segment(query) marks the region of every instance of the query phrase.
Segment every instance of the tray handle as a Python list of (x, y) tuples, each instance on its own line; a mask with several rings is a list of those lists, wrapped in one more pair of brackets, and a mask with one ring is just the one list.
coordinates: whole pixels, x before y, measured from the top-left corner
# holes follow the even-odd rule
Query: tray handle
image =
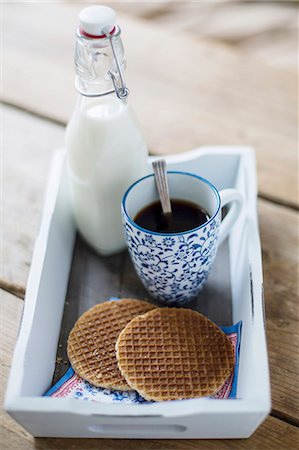
[(243, 196), (240, 192), (235, 189), (225, 189), (220, 192), (221, 208), (222, 208), (229, 203), (233, 203), (224, 219), (222, 221), (220, 225), (219, 233), (218, 246), (225, 240), (229, 233), (232, 227), (237, 220), (241, 212), (244, 202)]
[(131, 424), (133, 425), (127, 424), (93, 424), (88, 426), (88, 431), (99, 435), (120, 436), (124, 436), (127, 434), (134, 433), (135, 437), (148, 435), (150, 438), (153, 434), (157, 437), (163, 437), (175, 435), (186, 432), (187, 428), (186, 426), (175, 424)]

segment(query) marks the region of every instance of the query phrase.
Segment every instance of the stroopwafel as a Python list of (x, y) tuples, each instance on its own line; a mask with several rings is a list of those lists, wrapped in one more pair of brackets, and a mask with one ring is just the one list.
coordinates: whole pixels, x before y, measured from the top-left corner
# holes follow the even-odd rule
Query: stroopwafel
[(155, 309), (133, 319), (120, 334), (116, 343), (116, 353), (119, 369), (129, 385), (147, 400), (161, 401), (166, 400), (174, 400), (210, 396), (220, 388), (230, 375), (234, 366), (234, 351), (232, 345), (226, 335), (211, 321), (199, 313), (189, 309), (164, 307)]
[(67, 354), (74, 371), (80, 376), (95, 386), (121, 390), (132, 390), (121, 374), (118, 368), (115, 351), (115, 346), (117, 338), (119, 334), (131, 319), (140, 314), (143, 314), (156, 307), (148, 302), (132, 299), (121, 299), (101, 303), (96, 305), (87, 311), (78, 319), (69, 335), (67, 345)]

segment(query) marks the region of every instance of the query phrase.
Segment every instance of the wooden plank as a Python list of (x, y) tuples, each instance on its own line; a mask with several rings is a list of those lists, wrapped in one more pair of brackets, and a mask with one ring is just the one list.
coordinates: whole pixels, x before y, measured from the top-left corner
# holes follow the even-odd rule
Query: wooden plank
[(1, 286), (23, 297), (29, 270), (34, 243), (39, 227), (46, 182), (50, 166), (51, 158), (55, 149), (63, 144), (64, 132), (62, 127), (49, 123), (18, 111), (13, 108), (2, 107), (3, 127), (4, 131), (2, 140), (3, 146), (3, 162), (2, 169), (3, 191), (2, 200), (3, 212), (1, 258), (1, 265), (0, 282)]
[[(206, 36), (232, 43), (237, 43), (249, 37), (264, 33), (270, 30), (282, 28), (286, 26), (293, 19), (297, 12), (297, 4), (281, 4), (281, 2), (251, 2), (235, 1), (233, 2), (227, 2), (220, 4), (200, 27), (200, 34)], [(196, 32), (195, 26), (192, 31)]]
[(267, 333), (272, 390), (273, 406), (274, 411), (282, 414), (287, 418), (292, 418), (299, 426), (299, 360), (298, 356), (299, 338), (299, 304), (298, 300), (299, 286), (299, 259), (298, 255), (299, 241), (298, 231), (299, 227), (299, 213), (261, 200), (259, 204), (261, 240), (262, 238), (265, 297), (267, 325)]
[[(206, 440), (202, 441), (196, 440), (146, 440), (90, 439), (56, 439), (42, 438), (34, 439), (1, 409), (0, 415), (0, 448), (4, 450), (8, 449), (23, 450), (57, 450), (61, 449), (68, 450), (94, 450), (99, 448), (116, 449), (123, 447), (129, 450), (166, 448), (170, 450), (215, 449), (219, 450), (232, 449), (252, 449), (259, 450), (281, 448), (296, 449), (299, 437), (299, 429), (273, 417), (268, 418), (251, 438), (246, 440)], [(23, 302), (15, 296), (0, 290), (0, 302), (1, 306), (0, 325), (2, 345), (0, 355), (1, 370), (0, 377), (0, 400), (2, 404), (13, 349), (17, 336), (22, 312)]]
[[(295, 19), (298, 8), (296, 4), (272, 2), (219, 1), (217, 2), (173, 2), (165, 7), (165, 10), (159, 11), (146, 11), (130, 8), (130, 13), (148, 19), (152, 19), (157, 23), (163, 25), (163, 28), (169, 30), (188, 31), (197, 36), (212, 38), (237, 45), (245, 39), (262, 34), (266, 34), (270, 31), (284, 28)], [(121, 11), (127, 12), (126, 6), (122, 6)]]
[(286, 2), (236, 2), (189, 2), (174, 2), (165, 6), (164, 10), (134, 10), (134, 4), (129, 8), (123, 3), (121, 10), (126, 13), (127, 11), (143, 18), (152, 20), (162, 26), (164, 30), (176, 30), (176, 32), (189, 32), (198, 37), (211, 38), (220, 42), (232, 44), (237, 50), (259, 58), (264, 63), (290, 70), (296, 71), (298, 64), (298, 4)]
[(253, 54), (265, 62), (274, 66), (281, 67), (285, 69), (296, 71), (298, 70), (298, 27), (297, 23), (299, 18), (294, 15), (294, 23), (283, 29), (273, 30), (266, 33), (248, 38), (238, 44), (239, 49), (253, 55)]
[[(1, 310), (0, 319), (1, 344), (0, 349), (0, 363), (1, 367), (0, 376), (0, 403), (3, 405), (8, 375), (14, 347), (17, 337), (24, 303), (22, 300), (0, 289), (0, 306)], [(4, 412), (2, 407), (0, 411), (0, 448), (4, 450), (9, 449), (22, 449), (23, 440), (25, 444), (23, 449), (32, 448), (34, 447), (26, 447), (26, 440), (32, 439), (30, 435), (22, 429), (19, 425)]]
[[(164, 30), (176, 30), (177, 33), (188, 30), (192, 27), (192, 28), (196, 29), (196, 35), (202, 36), (200, 31), (203, 25), (214, 13), (214, 11), (221, 7), (223, 1), (210, 3), (208, 2), (182, 2), (179, 1), (175, 2), (170, 2), (160, 3), (164, 7), (158, 10), (136, 10), (134, 6), (127, 11), (127, 5), (121, 9), (122, 12), (127, 14), (128, 12), (143, 19), (149, 20), (153, 23), (160, 25), (162, 25)], [(118, 10), (118, 5), (115, 5), (116, 10)]]
[[(274, 69), (244, 55), (233, 52), (229, 48), (183, 34), (177, 35), (175, 31), (164, 32), (163, 27), (153, 26), (147, 22), (123, 16), (118, 19), (124, 31), (123, 35), (128, 57), (128, 81), (132, 94), (130, 99), (140, 121), (151, 150), (156, 153), (168, 153), (183, 151), (202, 144), (253, 144), (257, 150), (260, 190), (263, 194), (298, 206), (297, 173), (297, 79), (296, 74)], [(36, 4), (13, 3), (4, 5), (4, 99), (65, 123), (69, 118), (75, 102), (75, 92), (73, 86), (73, 56), (74, 34), (78, 12), (82, 5), (74, 4), (50, 3)], [(49, 20), (40, 36), (39, 25), (45, 16)], [(23, 77), (22, 67), (30, 67), (30, 77)], [(51, 31), (55, 22), (55, 34)]]

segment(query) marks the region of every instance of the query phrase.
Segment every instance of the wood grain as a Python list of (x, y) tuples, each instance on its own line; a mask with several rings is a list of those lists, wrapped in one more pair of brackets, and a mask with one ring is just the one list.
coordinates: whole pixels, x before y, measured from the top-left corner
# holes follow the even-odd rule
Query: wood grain
[(195, 37), (212, 39), (217, 42), (233, 45), (238, 50), (258, 58), (264, 63), (296, 72), (298, 65), (298, 2), (246, 2), (242, 1), (194, 2), (178, 2), (145, 2), (131, 3), (125, 2), (109, 3), (118, 11), (146, 19), (162, 27), (164, 31), (174, 30), (178, 33), (189, 32)]
[(274, 413), (290, 419), (299, 425), (299, 355), (298, 351), (299, 345), (299, 300), (298, 296), (299, 290), (299, 258), (298, 254), (299, 244), (299, 214), (284, 207), (279, 206), (260, 200), (259, 205), (260, 228), (262, 242), (264, 277), (267, 333), (272, 390), (273, 406)]
[[(157, 450), (162, 448), (169, 450), (213, 449), (217, 450), (252, 449), (256, 450), (277, 449), (296, 449), (299, 437), (299, 429), (273, 417), (269, 417), (261, 426), (252, 437), (246, 440), (129, 440), (107, 439), (57, 439), (41, 438), (35, 439), (31, 436), (17, 424), (1, 409), (0, 414), (0, 448), (4, 450), (10, 449), (17, 450), (78, 450), (115, 449), (124, 448), (130, 450)], [(23, 303), (19, 298), (0, 290), (0, 301), (1, 307), (0, 324), (2, 343), (0, 355), (1, 372), (0, 377), (0, 400), (3, 405), (4, 391), (11, 361), (13, 348), (16, 340), (22, 311)]]
[(26, 448), (26, 440), (31, 438), (29, 434), (26, 432), (12, 419), (3, 410), (3, 406), (6, 387), (9, 370), (11, 363), (12, 356), (18, 333), (24, 302), (20, 299), (0, 289), (0, 306), (1, 310), (0, 319), (1, 341), (0, 354), (0, 364), (1, 368), (0, 375), (0, 401), (1, 405), (0, 414), (0, 446), (1, 450), (12, 449), (21, 449), (22, 442), (25, 442), (24, 448)]
[[(123, 35), (128, 57), (128, 82), (132, 92), (130, 100), (135, 109), (151, 150), (156, 153), (170, 153), (183, 151), (202, 144), (250, 144), (256, 147), (261, 193), (298, 206), (297, 119), (297, 74), (271, 68), (253, 59), (233, 51), (224, 46), (170, 31), (166, 34), (160, 27), (123, 15), (119, 20), (124, 31)], [(69, 119), (76, 97), (73, 85), (73, 61), (74, 31), (80, 4), (49, 3), (37, 4), (12, 3), (4, 5), (4, 99), (50, 118), (64, 122)], [(49, 23), (55, 23), (55, 34), (50, 26), (44, 28), (42, 35), (39, 34), (39, 25), (46, 15)], [(23, 67), (28, 67), (25, 77)]]
[(2, 287), (23, 297), (30, 266), (34, 243), (38, 233), (45, 188), (52, 155), (54, 150), (63, 144), (64, 132), (62, 128), (18, 111), (13, 108), (2, 107), (2, 122), (4, 131), (2, 140), (3, 148), (2, 170), (3, 178), (2, 204), (3, 210), (0, 278)]
[(266, 33), (262, 33), (256, 36), (252, 36), (239, 43), (238, 48), (240, 51), (244, 51), (249, 54), (253, 54), (261, 60), (276, 67), (280, 67), (284, 69), (296, 71), (298, 70), (298, 16), (294, 10), (293, 18), (294, 22), (289, 24), (289, 26), (281, 28), (270, 30)]

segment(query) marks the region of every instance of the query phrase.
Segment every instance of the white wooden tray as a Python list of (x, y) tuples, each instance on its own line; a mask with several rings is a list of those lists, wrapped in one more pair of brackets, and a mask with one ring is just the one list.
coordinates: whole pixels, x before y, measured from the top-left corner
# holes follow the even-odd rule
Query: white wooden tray
[[(169, 438), (240, 438), (249, 437), (269, 413), (271, 407), (264, 318), (261, 256), (256, 209), (256, 180), (254, 152), (249, 147), (204, 147), (187, 153), (166, 157), (169, 170), (191, 171), (209, 179), (219, 189), (235, 187), (241, 191), (245, 198), (245, 208), (228, 239), (218, 251), (215, 267), (205, 291), (192, 306), (207, 315), (219, 325), (228, 325), (242, 320), (242, 331), (237, 398), (224, 400), (200, 399), (179, 401), (167, 402), (144, 404), (102, 404), (69, 399), (42, 397), (43, 393), (66, 371), (65, 343), (67, 335), (75, 319), (86, 309), (101, 300), (105, 300), (111, 296), (132, 295), (139, 297), (146, 295), (130, 267), (122, 274), (123, 283), (116, 294), (117, 260), (99, 258), (76, 237), (76, 230), (72, 215), (67, 184), (64, 151), (57, 152), (53, 162), (40, 232), (36, 244), (26, 292), (24, 313), (16, 346), (6, 395), (6, 411), (30, 433), (35, 436), (70, 437)], [(79, 264), (81, 276), (77, 277)], [(120, 258), (128, 259), (124, 253)], [(56, 355), (61, 362), (57, 364)]]

